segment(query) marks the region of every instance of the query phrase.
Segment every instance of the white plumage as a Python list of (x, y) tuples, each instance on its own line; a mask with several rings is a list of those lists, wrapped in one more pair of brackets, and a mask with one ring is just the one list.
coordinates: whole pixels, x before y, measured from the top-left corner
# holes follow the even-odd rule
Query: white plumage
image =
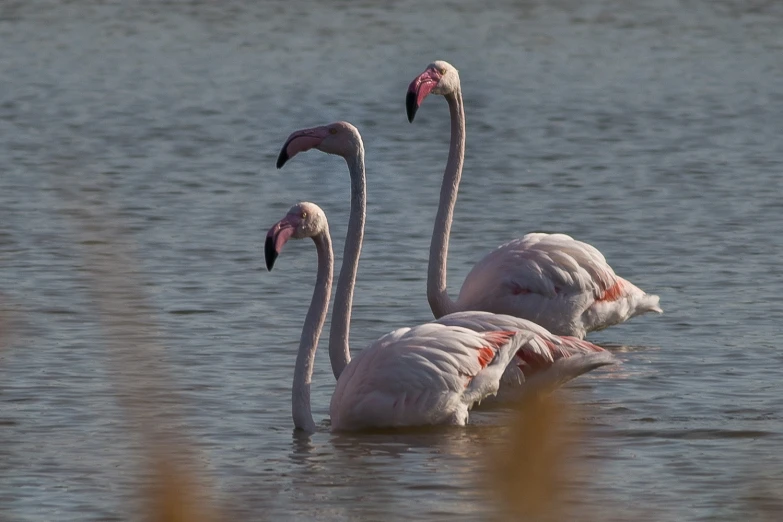
[(330, 406), (332, 428), (338, 430), (351, 430), (372, 427), (398, 427), (445, 424), (464, 425), (468, 419), (468, 412), (474, 404), (488, 396), (496, 394), (505, 368), (518, 349), (532, 335), (526, 332), (503, 331), (479, 332), (456, 326), (429, 323), (410, 328), (402, 328), (385, 335), (363, 350), (353, 359), (339, 378)]
[(661, 312), (658, 296), (647, 294), (628, 281), (616, 275), (603, 256), (596, 248), (564, 234), (531, 233), (500, 246), (477, 263), (465, 279), (456, 304), (457, 308), (463, 310), (480, 310), (526, 318), (546, 328), (550, 332), (582, 338), (588, 332), (602, 329), (625, 321), (636, 315), (647, 312)]

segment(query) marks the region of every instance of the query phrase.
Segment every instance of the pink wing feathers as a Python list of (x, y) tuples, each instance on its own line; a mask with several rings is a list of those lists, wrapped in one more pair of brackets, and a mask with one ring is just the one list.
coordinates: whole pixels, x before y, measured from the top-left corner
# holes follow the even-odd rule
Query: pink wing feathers
[(498, 328), (491, 331), (479, 332), (465, 328), (434, 323), (429, 323), (411, 328), (401, 328), (382, 337), (358, 354), (340, 376), (330, 406), (332, 429), (359, 429), (369, 427), (390, 427), (445, 424), (466, 424), (469, 409), (477, 402), (497, 392), (500, 380), (508, 363), (522, 344), (529, 339), (531, 334), (517, 330), (505, 331)]
[(522, 344), (507, 368), (501, 381), (501, 387), (498, 400), (510, 400), (518, 395), (518, 391), (534, 376), (541, 376), (540, 381), (547, 381), (543, 385), (549, 388), (556, 387), (580, 375), (598, 367), (618, 363), (613, 355), (598, 345), (571, 336), (559, 336), (552, 334), (544, 328), (528, 320), (507, 315), (476, 311), (468, 311), (449, 314), (434, 322), (450, 326), (460, 326), (478, 332), (505, 331), (523, 331), (529, 334), (528, 340)]
[(531, 233), (500, 246), (477, 263), (465, 279), (457, 303), (460, 310), (482, 310), (529, 319), (556, 334), (583, 337), (588, 332), (620, 323), (635, 315), (649, 311), (660, 312), (657, 296), (647, 294), (628, 281), (617, 276), (599, 251), (590, 245), (576, 240), (565, 234)]

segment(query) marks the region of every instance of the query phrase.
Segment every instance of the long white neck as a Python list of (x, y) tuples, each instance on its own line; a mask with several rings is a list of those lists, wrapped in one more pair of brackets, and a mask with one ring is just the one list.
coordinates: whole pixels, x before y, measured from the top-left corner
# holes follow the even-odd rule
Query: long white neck
[(428, 271), (427, 290), (428, 301), (436, 319), (458, 310), (456, 303), (449, 298), (447, 291), (447, 260), (450, 232), (463, 166), (465, 146), (465, 118), (461, 90), (445, 96), (448, 102), (451, 118), (451, 131), (449, 155), (441, 186), (440, 199), (431, 242)]
[(307, 313), (300, 340), (299, 350), (297, 355), (292, 390), (292, 414), (295, 428), (309, 432), (315, 432), (315, 424), (311, 413), (310, 392), (314, 361), (319, 338), (324, 324), (331, 294), (334, 261), (330, 235), (328, 230), (313, 238), (318, 256), (318, 264), (316, 282), (310, 307)]
[(329, 344), (329, 352), (333, 373), (337, 379), (351, 359), (349, 345), (349, 337), (353, 295), (363, 239), (366, 215), (366, 181), (363, 144), (359, 141), (356, 155), (352, 157), (346, 157), (351, 179), (351, 208), (344, 249), (342, 264), (338, 280), (332, 317)]

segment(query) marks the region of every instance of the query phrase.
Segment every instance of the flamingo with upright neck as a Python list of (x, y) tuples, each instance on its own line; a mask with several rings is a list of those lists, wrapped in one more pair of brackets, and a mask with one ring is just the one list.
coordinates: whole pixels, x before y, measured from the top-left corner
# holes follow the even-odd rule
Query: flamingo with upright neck
[(334, 376), (338, 378), (351, 359), (349, 344), (350, 324), (354, 289), (363, 240), (366, 215), (366, 182), (363, 141), (357, 129), (350, 123), (340, 121), (329, 125), (299, 130), (289, 136), (279, 154), (276, 165), (279, 170), (286, 162), (300, 152), (315, 148), (344, 158), (349, 169), (351, 184), (351, 209), (344, 247), (343, 259), (336, 291), (329, 341), (329, 354)]
[[(329, 346), (329, 352), (333, 373), (338, 380), (350, 361), (349, 336), (352, 300), (362, 243), (366, 213), (366, 181), (363, 141), (357, 128), (346, 122), (337, 122), (327, 125), (294, 131), (285, 142), (277, 159), (277, 168), (281, 167), (297, 154), (314, 148), (323, 152), (343, 157), (348, 165), (351, 179), (351, 209), (342, 265), (336, 289)], [(547, 373), (548, 387), (555, 386), (600, 366), (617, 362), (606, 350), (588, 342), (569, 337), (559, 337), (551, 334), (546, 329), (527, 320), (484, 312), (467, 311), (443, 317), (438, 324), (465, 327), (477, 332), (508, 331), (520, 331), (532, 334), (509, 366), (503, 378), (501, 399), (514, 398), (518, 390), (532, 374)]]
[(430, 93), (445, 96), (451, 116), (451, 132), (449, 153), (442, 184), (430, 250), (427, 287), (427, 298), (436, 319), (458, 311), (479, 310), (510, 315), (531, 320), (555, 334), (582, 338), (589, 332), (606, 328), (647, 312), (662, 313), (658, 296), (648, 294), (616, 274), (596, 248), (564, 234), (531, 233), (502, 245), (480, 260), (466, 277), (456, 302), (449, 298), (447, 291), (447, 257), (451, 225), (463, 167), (465, 147), (465, 118), (459, 73), (452, 65), (444, 61), (435, 61), (409, 84), (406, 100), (407, 117), (411, 123), (420, 105)]
[[(473, 404), (496, 393), (507, 364), (531, 334), (517, 331), (477, 332), (466, 328), (428, 323), (410, 328), (401, 328), (379, 338), (348, 364), (340, 376), (330, 404), (331, 430), (336, 431), (449, 424), (466, 425)], [(310, 390), (315, 354), (330, 300), (333, 266), (333, 254), (327, 220), (322, 210), (314, 203), (302, 202), (291, 207), (286, 216), (272, 227), (267, 234), (265, 249), (267, 268), (271, 270), (282, 248), (289, 239), (313, 238), (319, 256), (315, 288), (302, 331), (295, 367), (292, 391), (292, 415), (296, 429), (313, 432), (317, 429), (311, 413)]]

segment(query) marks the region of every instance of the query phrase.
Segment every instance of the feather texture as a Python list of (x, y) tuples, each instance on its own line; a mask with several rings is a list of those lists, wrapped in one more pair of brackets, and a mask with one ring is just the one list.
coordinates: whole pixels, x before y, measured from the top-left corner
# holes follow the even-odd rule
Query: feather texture
[(352, 430), (370, 427), (393, 427), (447, 424), (463, 425), (467, 422), (469, 409), (485, 397), (496, 393), (504, 370), (519, 348), (530, 336), (528, 332), (495, 330), (479, 332), (466, 328), (435, 323), (429, 323), (410, 328), (401, 328), (383, 336), (359, 353), (346, 368), (338, 381), (330, 406), (332, 430)]
[(488, 254), (476, 264), (465, 279), (456, 304), (458, 310), (480, 310), (523, 317), (543, 326), (552, 333), (583, 338), (587, 333), (621, 323), (636, 315), (647, 312), (662, 312), (658, 304), (659, 297), (647, 294), (628, 281), (616, 275), (603, 256), (596, 248), (563, 234), (532, 233), (504, 244)]

